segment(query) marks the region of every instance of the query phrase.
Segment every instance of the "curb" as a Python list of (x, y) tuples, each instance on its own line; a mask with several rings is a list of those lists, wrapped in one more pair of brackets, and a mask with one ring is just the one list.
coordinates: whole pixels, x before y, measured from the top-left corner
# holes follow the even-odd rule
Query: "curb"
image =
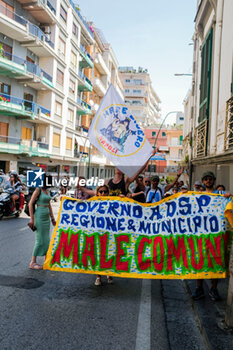
[(190, 302), (191, 300), (192, 307), (194, 311), (197, 322), (200, 329), (200, 331), (207, 349), (210, 350), (212, 350), (212, 346), (211, 345), (208, 337), (203, 324), (200, 317), (196, 306), (192, 298), (192, 293), (190, 288), (186, 280), (183, 280), (185, 287), (186, 290), (190, 297)]

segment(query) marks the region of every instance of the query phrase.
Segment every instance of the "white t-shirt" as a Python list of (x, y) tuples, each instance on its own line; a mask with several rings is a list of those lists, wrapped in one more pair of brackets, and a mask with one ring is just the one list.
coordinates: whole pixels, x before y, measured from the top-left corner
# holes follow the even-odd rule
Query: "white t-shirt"
[(158, 202), (163, 198), (164, 194), (164, 192), (165, 186), (159, 186), (155, 189), (150, 189), (148, 193), (147, 192), (146, 202), (149, 203), (154, 203)]

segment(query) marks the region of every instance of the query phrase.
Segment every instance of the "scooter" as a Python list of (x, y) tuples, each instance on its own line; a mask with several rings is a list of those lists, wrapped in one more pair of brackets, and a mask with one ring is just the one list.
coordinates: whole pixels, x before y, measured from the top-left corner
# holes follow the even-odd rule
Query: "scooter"
[(17, 200), (16, 201), (16, 207), (14, 212), (12, 212), (12, 205), (11, 196), (14, 192), (14, 190), (9, 188), (10, 189), (3, 190), (5, 189), (1, 189), (0, 200), (0, 220), (4, 217), (19, 217), (21, 212), (20, 207), (19, 199)]

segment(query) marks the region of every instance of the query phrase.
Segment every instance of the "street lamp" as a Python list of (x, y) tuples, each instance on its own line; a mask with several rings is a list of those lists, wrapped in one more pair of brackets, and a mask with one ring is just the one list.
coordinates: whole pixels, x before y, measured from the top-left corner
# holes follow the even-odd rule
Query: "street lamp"
[(190, 73), (175, 73), (174, 76), (192, 76), (192, 74)]

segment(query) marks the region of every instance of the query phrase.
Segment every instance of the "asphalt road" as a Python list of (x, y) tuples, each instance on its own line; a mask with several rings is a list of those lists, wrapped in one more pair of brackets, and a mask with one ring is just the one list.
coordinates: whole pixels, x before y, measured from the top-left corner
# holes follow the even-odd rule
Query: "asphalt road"
[[(0, 222), (0, 350), (72, 350), (81, 349), (148, 350), (152, 349), (161, 350), (206, 349), (192, 309), (189, 297), (186, 292), (182, 281), (167, 281), (114, 278), (114, 284), (109, 286), (106, 282), (106, 277), (103, 277), (104, 286), (98, 287), (94, 286), (95, 277), (92, 275), (30, 270), (28, 267), (34, 243), (34, 234), (27, 226), (28, 218), (24, 214), (20, 218), (5, 219)], [(55, 217), (58, 211), (58, 205), (54, 204)]]

